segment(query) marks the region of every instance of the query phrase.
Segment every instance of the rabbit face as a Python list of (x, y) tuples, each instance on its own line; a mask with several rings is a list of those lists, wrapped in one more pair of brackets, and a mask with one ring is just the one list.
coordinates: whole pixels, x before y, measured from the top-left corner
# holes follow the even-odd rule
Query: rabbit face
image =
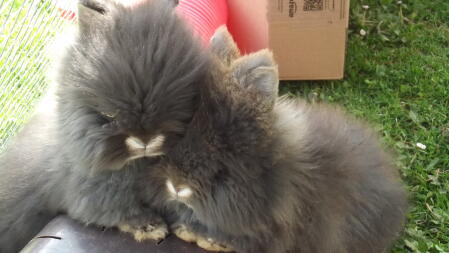
[(271, 161), (264, 154), (270, 147), (269, 138), (263, 138), (269, 136), (271, 132), (272, 111), (277, 91), (278, 84), (276, 66), (270, 53), (265, 50), (254, 54), (234, 59), (216, 58), (214, 62), (215, 68), (212, 72), (212, 80), (201, 91), (199, 107), (187, 129), (184, 137), (169, 151), (166, 172), (166, 190), (172, 201), (179, 201), (191, 208), (202, 221), (224, 225), (226, 221), (219, 222), (224, 217), (230, 217), (226, 213), (243, 217), (248, 214), (238, 213), (255, 208), (263, 208), (266, 201), (266, 190), (260, 181), (266, 180), (264, 166), (270, 166)]
[[(220, 166), (218, 161), (219, 155), (216, 150), (214, 155), (207, 147), (201, 145), (206, 145), (203, 140), (195, 138), (196, 144), (190, 145), (186, 143), (176, 147), (170, 160), (167, 164), (165, 169), (166, 175), (166, 189), (171, 200), (181, 202), (194, 209), (197, 209), (208, 206), (208, 202), (212, 200), (221, 187), (225, 186), (226, 180), (230, 179), (227, 166)], [(205, 153), (199, 153), (200, 151)]]
[(81, 2), (79, 9), (79, 33), (77, 39), (63, 60), (61, 72), (58, 78), (59, 115), (62, 121), (61, 136), (73, 159), (80, 161), (82, 167), (92, 171), (108, 169), (116, 170), (124, 167), (129, 161), (139, 158), (160, 156), (183, 134), (185, 126), (191, 119), (197, 93), (197, 85), (201, 83), (206, 72), (207, 60), (199, 43), (173, 12), (172, 7), (163, 1), (145, 1), (134, 7), (125, 7), (113, 1), (99, 1), (87, 0)]

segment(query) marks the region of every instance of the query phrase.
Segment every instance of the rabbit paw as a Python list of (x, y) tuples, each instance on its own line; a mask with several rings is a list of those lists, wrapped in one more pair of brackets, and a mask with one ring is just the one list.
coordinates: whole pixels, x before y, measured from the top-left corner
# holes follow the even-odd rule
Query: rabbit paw
[(211, 238), (207, 238), (207, 239), (191, 231), (184, 225), (181, 225), (173, 229), (173, 233), (179, 238), (187, 242), (196, 242), (196, 243), (199, 247), (209, 251), (230, 252), (234, 251), (230, 248), (226, 246), (216, 242)]
[(211, 238), (205, 238), (199, 237), (196, 242), (199, 247), (204, 249), (208, 251), (230, 252), (234, 252), (233, 251), (231, 248), (217, 242), (216, 242)]
[(194, 233), (187, 229), (188, 228), (184, 225), (181, 225), (173, 229), (173, 233), (179, 238), (187, 242), (196, 242), (198, 238), (198, 236)]
[(159, 241), (163, 239), (167, 236), (168, 232), (167, 225), (163, 221), (153, 222), (145, 222), (144, 223), (145, 219), (139, 222), (139, 219), (132, 219), (132, 220), (121, 224), (117, 227), (123, 232), (132, 234), (135, 240), (139, 242), (145, 240), (154, 240)]

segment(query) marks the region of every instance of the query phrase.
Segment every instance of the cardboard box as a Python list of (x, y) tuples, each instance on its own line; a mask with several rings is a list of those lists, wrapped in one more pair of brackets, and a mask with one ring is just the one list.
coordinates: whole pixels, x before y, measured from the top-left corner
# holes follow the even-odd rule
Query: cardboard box
[(236, 0), (228, 0), (229, 21), (227, 26), (243, 53), (253, 52), (268, 47), (272, 50), (279, 65), (279, 72), (281, 80), (305, 80), (328, 79), (343, 79), (349, 11), (349, 0)]

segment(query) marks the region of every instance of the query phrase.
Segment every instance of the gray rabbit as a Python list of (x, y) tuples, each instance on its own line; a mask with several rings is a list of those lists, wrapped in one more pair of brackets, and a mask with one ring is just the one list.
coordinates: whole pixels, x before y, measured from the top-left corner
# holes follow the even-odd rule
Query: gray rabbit
[(137, 240), (164, 238), (168, 230), (159, 213), (142, 205), (136, 191), (135, 183), (143, 170), (150, 170), (167, 150), (183, 135), (185, 127), (192, 117), (199, 86), (207, 72), (208, 61), (200, 42), (176, 15), (168, 1), (159, 0), (145, 1), (134, 7), (125, 7), (113, 1), (85, 0), (79, 4), (79, 29), (76, 39), (62, 58), (54, 93), (49, 93), (42, 106), (0, 157), (0, 253), (17, 252), (54, 216), (62, 212), (87, 224), (91, 223), (109, 227), (118, 226), (124, 231), (133, 233)]
[(187, 241), (196, 241), (198, 245), (207, 249), (221, 251), (282, 253), (293, 252), (364, 252), (385, 252), (403, 228), (407, 206), (406, 195), (398, 174), (388, 154), (379, 145), (376, 135), (364, 125), (345, 115), (342, 111), (326, 105), (312, 105), (296, 99), (277, 98), (278, 84), (277, 67), (270, 52), (265, 50), (241, 57), (226, 30), (221, 28), (212, 39), (212, 51), (215, 55), (210, 79), (201, 89), (200, 104), (183, 138), (167, 154), (168, 159), (160, 164), (159, 175), (166, 178), (165, 193), (170, 225), (178, 236)]

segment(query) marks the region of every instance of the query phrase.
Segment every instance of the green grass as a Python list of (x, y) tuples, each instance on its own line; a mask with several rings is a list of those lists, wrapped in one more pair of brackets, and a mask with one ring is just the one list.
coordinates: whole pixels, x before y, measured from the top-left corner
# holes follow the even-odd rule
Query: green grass
[[(401, 238), (391, 252), (449, 252), (449, 57), (449, 0), (403, 0), (403, 5), (391, 0), (351, 0), (351, 16), (346, 66), (346, 78), (340, 81), (284, 82), (280, 92), (341, 105), (358, 117), (369, 121), (382, 134), (385, 144), (397, 151), (398, 163), (404, 180), (410, 193), (411, 207), (406, 228)], [(8, 14), (4, 10), (0, 14), (0, 51), (8, 51), (17, 48), (17, 61), (6, 62), (5, 58), (0, 58), (0, 68), (4, 66), (0, 72), (0, 126), (0, 146), (11, 136), (28, 116), (33, 106), (32, 100), (40, 95), (46, 86), (45, 72), (47, 63), (43, 55), (43, 46), (57, 29), (55, 24), (50, 22), (55, 18), (55, 13), (41, 3), (38, 10), (48, 14), (34, 25), (34, 19), (25, 16), (28, 5), (20, 11), (23, 1), (14, 0), (13, 13), (21, 24), (29, 24), (28, 29), (29, 42), (19, 40), (3, 43), (8, 36), (20, 35), (18, 28), (9, 23), (2, 27)], [(415, 145), (419, 142), (428, 146), (424, 151)], [(364, 37), (360, 35), (361, 28), (368, 32)], [(19, 68), (17, 62), (23, 62), (25, 67)], [(361, 5), (368, 5), (369, 9), (364, 9)]]
[[(449, 68), (449, 1), (445, 0), (430, 1), (414, 0), (404, 1), (400, 6), (396, 1), (382, 0), (372, 0), (368, 1), (352, 0), (349, 39), (347, 53), (345, 79), (340, 81), (284, 82), (281, 88), (282, 92), (341, 105), (360, 118), (368, 120), (382, 134), (385, 144), (397, 151), (398, 163), (404, 180), (410, 193), (411, 207), (406, 228), (401, 238), (396, 244), (392, 252), (449, 252)], [(424, 151), (416, 146), (419, 141), (428, 147)], [(362, 37), (359, 32), (363, 28), (368, 34)], [(369, 5), (369, 10), (363, 9), (361, 5)]]
[(58, 13), (51, 1), (29, 0), (30, 1), (18, 0), (6, 0), (0, 2), (0, 151), (6, 142), (28, 118), (34, 107), (34, 102), (44, 91), (49, 81), (47, 79), (45, 74), (49, 65), (49, 60), (46, 56), (45, 52), (45, 48), (53, 38), (56, 32), (60, 30), (63, 19), (57, 17)]

